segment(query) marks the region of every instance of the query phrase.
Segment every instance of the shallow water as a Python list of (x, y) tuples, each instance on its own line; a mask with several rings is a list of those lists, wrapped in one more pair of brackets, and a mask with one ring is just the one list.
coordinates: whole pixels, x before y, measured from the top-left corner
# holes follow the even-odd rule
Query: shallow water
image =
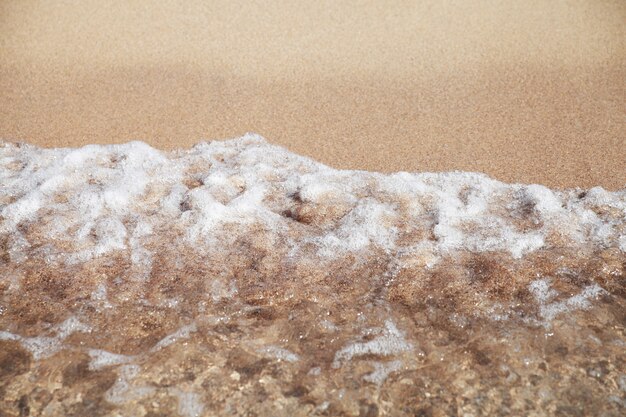
[(108, 415), (113, 416), (298, 415), (622, 415), (626, 402), (625, 338), (626, 190), (611, 193), (599, 188), (558, 192), (538, 185), (509, 185), (472, 173), (379, 174), (359, 171), (337, 171), (274, 146), (253, 134), (236, 140), (198, 144), (193, 149), (162, 153), (140, 142), (75, 149), (42, 149), (23, 144), (2, 144), (0, 155), (0, 407), (6, 415)]

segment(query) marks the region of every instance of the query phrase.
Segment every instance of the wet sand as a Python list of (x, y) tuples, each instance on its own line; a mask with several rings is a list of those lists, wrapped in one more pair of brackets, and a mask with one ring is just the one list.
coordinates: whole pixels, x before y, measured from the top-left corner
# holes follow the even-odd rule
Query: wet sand
[(539, 183), (558, 188), (602, 186), (614, 190), (626, 185), (625, 58), (625, 8), (622, 2), (499, 4), (484, 1), (470, 8), (462, 3), (446, 5), (426, 2), (416, 6), (397, 2), (384, 7), (371, 2), (337, 5), (330, 2), (306, 6), (242, 4), (161, 3), (157, 5), (87, 2), (71, 7), (61, 2), (45, 3), (0, 3), (0, 137), (52, 147), (99, 143), (118, 143), (139, 139), (163, 149), (191, 146), (200, 140), (236, 137), (251, 130), (282, 146), (335, 167), (384, 171), (478, 171), (507, 182)]

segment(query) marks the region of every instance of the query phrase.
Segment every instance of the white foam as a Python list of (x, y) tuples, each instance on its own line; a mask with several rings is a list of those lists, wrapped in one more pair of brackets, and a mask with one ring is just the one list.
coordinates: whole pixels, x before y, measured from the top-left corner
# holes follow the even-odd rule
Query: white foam
[(72, 334), (76, 332), (84, 332), (86, 333), (91, 332), (92, 328), (88, 325), (83, 323), (73, 316), (72, 316), (67, 319), (58, 325), (54, 328), (57, 333), (57, 338), (63, 340)]
[(214, 279), (211, 284), (211, 296), (212, 300), (216, 302), (225, 299), (230, 299), (237, 294), (238, 290), (237, 289), (234, 281), (228, 282), (230, 283), (225, 283), (218, 279)]
[(14, 334), (10, 332), (4, 331), (0, 331), (0, 340), (4, 340), (17, 341), (21, 340), (21, 336)]
[(386, 363), (376, 362), (373, 363), (375, 370), (371, 373), (363, 377), (364, 380), (373, 383), (378, 386), (381, 386), (388, 377), (388, 376), (402, 368), (402, 362), (398, 360), (394, 360)]
[(24, 348), (30, 351), (34, 359), (38, 360), (52, 356), (62, 349), (61, 342), (58, 338), (39, 336), (41, 337), (21, 338), (21, 343)]
[(127, 364), (120, 367), (118, 371), (118, 377), (113, 385), (105, 394), (105, 399), (111, 403), (120, 405), (133, 400), (137, 400), (150, 395), (155, 392), (155, 388), (150, 386), (137, 386), (132, 384), (133, 380), (139, 373), (141, 369), (137, 364)]
[(0, 213), (4, 217), (5, 221), (15, 225), (19, 224), (22, 220), (32, 220), (37, 212), (43, 205), (43, 198), (41, 194), (37, 189), (20, 198), (19, 200), (5, 207)]
[[(231, 141), (202, 143), (187, 151), (160, 152), (141, 142), (104, 146), (92, 145), (76, 149), (48, 149), (5, 143), (0, 147), (0, 233), (9, 237), (11, 262), (23, 260), (33, 242), (18, 227), (25, 223), (49, 239), (49, 258), (77, 263), (121, 251), (128, 251), (137, 270), (150, 270), (152, 257), (149, 240), (172, 235), (199, 251), (219, 248), (225, 237), (231, 239), (248, 234), (252, 226), (265, 232), (268, 241), (285, 242), (295, 257), (302, 248), (314, 245), (324, 258), (378, 249), (388, 252), (427, 253), (429, 266), (457, 250), (483, 251), (507, 251), (516, 258), (550, 245), (549, 237), (555, 231), (572, 245), (592, 245), (618, 248), (625, 252), (626, 190), (609, 192), (597, 186), (581, 198), (579, 190), (556, 191), (537, 185), (504, 184), (477, 173), (400, 173), (388, 175), (358, 171), (338, 171), (269, 144), (257, 135), (249, 134)], [(302, 203), (317, 213), (321, 223), (298, 229), (300, 234), (289, 233), (295, 220), (280, 214)], [(400, 236), (409, 229), (431, 237), (399, 243)], [(520, 229), (520, 221), (534, 226)], [(293, 195), (299, 195), (301, 203), (294, 200)]]
[(269, 345), (271, 346), (264, 346), (257, 349), (257, 351), (267, 357), (281, 361), (296, 362), (300, 359), (298, 355), (286, 349), (276, 346)]
[(65, 339), (75, 332), (91, 332), (91, 326), (84, 324), (74, 317), (70, 317), (50, 330), (55, 336), (25, 337), (4, 331), (0, 331), (0, 340), (10, 340), (19, 341), (24, 348), (31, 352), (35, 360), (43, 359), (52, 356), (63, 349), (63, 343)]
[(308, 371), (307, 375), (318, 376), (321, 374), (321, 367), (313, 367)]
[(329, 320), (325, 319), (321, 321), (320, 324), (322, 328), (329, 331), (334, 332), (339, 330), (339, 327)]
[(386, 356), (394, 355), (414, 349), (412, 344), (406, 341), (402, 332), (400, 332), (392, 321), (386, 320), (384, 329), (380, 329), (380, 336), (366, 342), (357, 342), (350, 344), (336, 352), (332, 366), (337, 369), (344, 363), (355, 357), (371, 354)]
[(561, 301), (550, 302), (560, 294), (550, 287), (550, 281), (546, 279), (540, 279), (534, 281), (529, 284), (529, 289), (539, 304), (539, 315), (548, 323), (553, 320), (558, 316), (564, 313), (579, 310), (585, 310), (591, 308), (591, 300), (596, 298), (607, 291), (595, 283), (584, 288), (580, 293)]
[(91, 359), (89, 366), (89, 370), (99, 370), (106, 367), (129, 363), (133, 361), (136, 357), (125, 355), (112, 353), (104, 350), (96, 349), (90, 349), (88, 353)]
[(201, 400), (200, 396), (197, 393), (193, 392), (184, 391), (179, 389), (170, 389), (170, 392), (174, 394), (178, 399), (178, 412), (181, 416), (188, 417), (199, 417), (203, 415), (204, 411), (204, 405)]
[(320, 239), (320, 253), (326, 256), (333, 256), (337, 251), (357, 252), (371, 245), (383, 247), (391, 247), (396, 237), (396, 228), (392, 225), (397, 216), (391, 206), (372, 199), (362, 199), (341, 222), (340, 226)]
[(107, 288), (105, 283), (100, 283), (96, 288), (91, 294), (91, 298), (96, 304), (99, 311), (101, 308), (108, 309), (112, 308), (114, 306), (108, 301), (107, 292)]
[(192, 333), (197, 331), (196, 323), (192, 323), (192, 324), (184, 326), (179, 329), (175, 332), (165, 337), (158, 342), (151, 350), (156, 351), (160, 350), (177, 342), (183, 339), (188, 339)]
[(550, 280), (546, 279), (539, 279), (534, 281), (529, 284), (529, 289), (536, 299), (540, 304), (544, 304), (552, 299), (558, 295), (558, 292), (550, 288)]

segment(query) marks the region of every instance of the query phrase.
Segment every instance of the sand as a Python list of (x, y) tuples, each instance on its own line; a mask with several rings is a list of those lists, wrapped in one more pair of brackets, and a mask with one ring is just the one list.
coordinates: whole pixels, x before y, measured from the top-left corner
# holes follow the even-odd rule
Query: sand
[(334, 2), (253, 4), (249, 2), (172, 2), (144, 3), (88, 1), (73, 5), (57, 2), (0, 2), (0, 138), (52, 147), (99, 143), (119, 143), (138, 138), (163, 149), (187, 147), (203, 139), (231, 138), (252, 130), (297, 153), (307, 155), (334, 167), (387, 171), (479, 171), (506, 182), (540, 183), (556, 188), (601, 186), (615, 190), (626, 185), (626, 85), (626, 5), (622, 1), (562, 2), (442, 2)]

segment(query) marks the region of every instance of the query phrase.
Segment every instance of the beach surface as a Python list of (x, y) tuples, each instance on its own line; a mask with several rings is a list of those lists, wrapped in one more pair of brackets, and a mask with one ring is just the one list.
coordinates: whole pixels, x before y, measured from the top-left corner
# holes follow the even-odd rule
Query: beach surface
[(162, 152), (142, 142), (60, 149), (0, 143), (0, 414), (8, 416), (283, 416), (295, 417), (324, 416), (624, 416), (626, 323), (626, 190), (612, 192), (601, 189), (555, 191), (539, 185), (506, 184), (475, 173), (386, 174), (336, 170), (249, 134), (234, 140), (203, 143), (186, 150)]
[(334, 167), (383, 171), (479, 171), (506, 182), (539, 183), (555, 188), (602, 186), (610, 190), (622, 189), (626, 182), (626, 120), (625, 116), (626, 4), (620, 1), (506, 2), (384, 2), (318, 2), (306, 5), (287, 2), (160, 2), (156, 3), (87, 1), (79, 3), (30, 2), (0, 2), (0, 138), (50, 147), (119, 143), (139, 139), (161, 149), (186, 148), (198, 141), (237, 137), (248, 131), (257, 132), (270, 141)]
[(299, 2), (48, 2), (0, 2), (0, 416), (368, 416), (623, 416), (626, 388), (626, 228), (625, 7), (623, 2), (452, 2), (319, 2), (309, 5)]

